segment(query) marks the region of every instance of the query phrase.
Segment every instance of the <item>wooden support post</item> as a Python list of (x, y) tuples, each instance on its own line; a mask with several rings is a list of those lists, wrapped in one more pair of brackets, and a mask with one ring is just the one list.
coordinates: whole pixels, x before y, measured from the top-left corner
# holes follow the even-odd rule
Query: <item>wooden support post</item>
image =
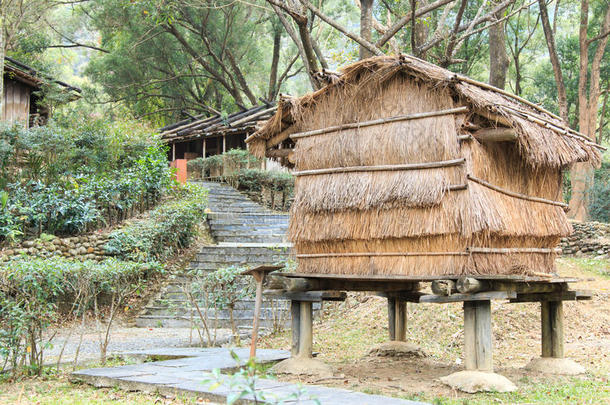
[(389, 337), (390, 341), (394, 341), (396, 337), (395, 331), (396, 323), (396, 303), (397, 299), (395, 298), (387, 297), (388, 317), (388, 325)]
[(222, 141), (222, 152), (225, 153), (226, 151), (226, 136), (227, 135), (223, 134)]
[(204, 136), (202, 143), (202, 157), (205, 158), (206, 156), (206, 139)]
[(313, 349), (313, 335), (312, 302), (300, 301), (300, 316), (299, 339), (299, 345), (298, 356), (311, 358)]
[(492, 341), (491, 320), (491, 302), (488, 300), (480, 301), (464, 301), (464, 337), (465, 341), (464, 348), (464, 358), (466, 370), (493, 371)]
[(394, 297), (388, 297), (388, 325), (389, 337), (391, 341), (406, 341), (406, 321), (407, 317), (406, 310), (406, 302)]
[(300, 338), (300, 303), (297, 301), (291, 301), (291, 325), (292, 335), (291, 356), (295, 357), (299, 354)]
[(396, 307), (395, 315), (396, 319), (395, 320), (396, 324), (395, 329), (395, 339), (393, 340), (399, 341), (406, 342), (406, 325), (407, 317), (406, 308), (407, 310), (406, 302), (399, 299), (396, 299), (395, 303)]
[(542, 357), (564, 358), (564, 339), (563, 316), (563, 301), (541, 301)]
[(173, 143), (172, 146), (172, 161), (175, 161), (176, 159), (176, 143)]

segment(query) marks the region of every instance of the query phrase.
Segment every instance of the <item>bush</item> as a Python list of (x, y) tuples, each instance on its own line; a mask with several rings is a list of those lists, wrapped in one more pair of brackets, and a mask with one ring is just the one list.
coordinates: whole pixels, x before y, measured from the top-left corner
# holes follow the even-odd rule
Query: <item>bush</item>
[(155, 208), (146, 219), (132, 223), (110, 234), (110, 239), (105, 248), (107, 252), (124, 259), (142, 262), (153, 260), (164, 260), (182, 248), (188, 247), (196, 233), (197, 226), (205, 217), (205, 209), (207, 205), (207, 189), (195, 184), (188, 184), (174, 196), (175, 200)]
[(125, 298), (127, 292), (133, 293), (141, 290), (148, 278), (164, 270), (158, 263), (131, 263), (110, 259), (100, 263), (89, 261), (84, 262), (72, 261), (62, 258), (38, 259), (23, 258), (6, 262), (0, 266), (0, 373), (10, 367), (15, 374), (23, 367), (29, 373), (40, 373), (43, 362), (44, 348), (51, 342), (44, 342), (43, 335), (53, 322), (59, 319), (58, 303), (62, 300), (72, 300), (70, 307), (74, 315), (81, 313), (93, 304), (101, 294), (110, 294), (119, 298), (112, 303), (118, 303)]
[(157, 146), (149, 146), (139, 158), (128, 167), (108, 172), (67, 175), (52, 183), (32, 179), (25, 181), (12, 183), (6, 186), (6, 203), (0, 205), (0, 240), (16, 241), (23, 235), (33, 234), (37, 236), (43, 232), (53, 234), (76, 234), (96, 226), (99, 222), (106, 223), (112, 221), (113, 216), (125, 217), (125, 213), (136, 205), (143, 206), (144, 201), (157, 201), (162, 193), (173, 184), (173, 178), (167, 164), (164, 148)]
[(267, 171), (259, 169), (247, 169), (239, 172), (236, 176), (236, 185), (238, 189), (250, 192), (261, 192), (263, 187), (267, 188), (274, 191), (280, 191), (285, 192), (290, 195), (293, 194), (294, 184), (294, 178), (289, 172), (271, 171)]
[(201, 178), (210, 177), (212, 173), (218, 173), (226, 177), (234, 174), (251, 167), (260, 165), (260, 160), (250, 154), (247, 150), (239, 149), (233, 149), (225, 153), (204, 158), (197, 158), (187, 162), (187, 171), (196, 178)]

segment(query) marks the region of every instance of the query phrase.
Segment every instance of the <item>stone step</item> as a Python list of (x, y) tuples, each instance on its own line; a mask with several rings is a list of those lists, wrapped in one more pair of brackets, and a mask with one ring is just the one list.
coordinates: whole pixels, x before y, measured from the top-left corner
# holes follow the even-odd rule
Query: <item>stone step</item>
[[(289, 255), (291, 246), (287, 241), (286, 235), (288, 230), (289, 216), (285, 213), (269, 210), (227, 185), (210, 182), (200, 182), (209, 189), (208, 202), (210, 212), (206, 216), (212, 237), (220, 244), (201, 246), (190, 266), (191, 270), (201, 272), (198, 277), (204, 277), (206, 273), (228, 266), (253, 266), (283, 262)], [(146, 327), (191, 327), (191, 318), (198, 318), (198, 313), (181, 288), (184, 283), (192, 283), (187, 274), (178, 276), (167, 284), (158, 296), (153, 299), (136, 320), (136, 325)], [(289, 307), (286, 300), (281, 304), (271, 304), (269, 300), (263, 302), (262, 326), (273, 326), (273, 314), (287, 321), (289, 317)], [(238, 326), (251, 326), (252, 322), (254, 303), (251, 298), (237, 302), (234, 314)], [(218, 328), (230, 328), (229, 313), (226, 309), (215, 312), (213, 308), (207, 308), (211, 317), (219, 316)], [(244, 284), (251, 282), (251, 277), (244, 277)], [(198, 300), (200, 306), (206, 305), (203, 300)]]
[[(170, 303), (169, 307), (146, 307), (142, 315), (153, 316), (161, 316), (172, 317), (177, 316), (189, 318), (191, 317), (195, 318), (199, 317), (197, 310), (189, 307), (172, 307)], [(265, 308), (261, 308), (260, 319), (273, 319), (279, 317), (281, 312), (283, 317), (286, 307), (275, 308), (271, 307), (267, 307)], [(229, 319), (230, 313), (228, 309), (216, 310), (212, 308), (207, 308), (207, 315), (209, 319), (217, 318), (222, 319)], [(241, 319), (248, 319), (252, 320), (254, 316), (254, 307), (250, 309), (234, 310), (233, 313), (234, 318)]]
[[(191, 321), (190, 317), (172, 316), (168, 317), (162, 316), (142, 315), (136, 318), (136, 327), (155, 328), (161, 327), (168, 328), (190, 328), (193, 324), (193, 322), (199, 324), (198, 318), (195, 318)], [(288, 326), (289, 322), (289, 318), (280, 318), (276, 320), (270, 319), (261, 319), (259, 324), (261, 328), (275, 329), (277, 324), (281, 324), (284, 327)], [(231, 328), (230, 318), (220, 318), (216, 320), (210, 318), (210, 328), (215, 326), (219, 329), (227, 329)], [(235, 319), (236, 328), (252, 328), (252, 319)]]
[(220, 236), (216, 238), (218, 241), (225, 242), (234, 242), (267, 243), (271, 243), (275, 242), (280, 243), (287, 242), (286, 235), (280, 235), (276, 236), (272, 235), (259, 235), (261, 236), (251, 235), (253, 236), (247, 235), (249, 236)]

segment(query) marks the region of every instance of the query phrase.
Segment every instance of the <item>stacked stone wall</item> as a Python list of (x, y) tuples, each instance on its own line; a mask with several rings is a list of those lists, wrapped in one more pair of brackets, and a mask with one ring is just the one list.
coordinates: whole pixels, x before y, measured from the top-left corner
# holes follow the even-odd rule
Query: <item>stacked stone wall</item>
[(56, 237), (51, 240), (40, 240), (42, 239), (24, 241), (18, 245), (6, 247), (0, 250), (0, 261), (8, 260), (10, 258), (17, 258), (22, 255), (26, 255), (29, 257), (39, 257), (43, 258), (47, 257), (58, 256), (82, 261), (87, 260), (94, 260), (99, 261), (104, 259), (109, 254), (105, 251), (104, 246), (108, 241), (108, 234), (96, 233), (91, 234), (62, 238)]
[(573, 234), (561, 240), (560, 246), (564, 255), (573, 255), (580, 256), (584, 255), (601, 256), (610, 256), (610, 224), (606, 223), (592, 222), (578, 222), (574, 221), (572, 224), (574, 230)]

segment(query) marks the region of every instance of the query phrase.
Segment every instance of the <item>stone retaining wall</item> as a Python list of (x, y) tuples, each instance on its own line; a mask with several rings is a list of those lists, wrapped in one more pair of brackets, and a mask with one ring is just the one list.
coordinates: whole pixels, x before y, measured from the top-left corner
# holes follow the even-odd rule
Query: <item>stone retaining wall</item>
[(572, 221), (574, 233), (568, 237), (561, 240), (560, 246), (564, 255), (591, 255), (598, 256), (603, 255), (610, 256), (610, 224), (606, 223), (592, 222), (580, 222)]
[(35, 240), (24, 241), (19, 245), (12, 247), (6, 247), (0, 251), (0, 262), (13, 257), (18, 257), (23, 254), (32, 257), (41, 257), (62, 256), (73, 259), (80, 260), (103, 260), (107, 255), (104, 246), (108, 240), (108, 234), (94, 233), (93, 234), (62, 238), (57, 237), (49, 241)]

